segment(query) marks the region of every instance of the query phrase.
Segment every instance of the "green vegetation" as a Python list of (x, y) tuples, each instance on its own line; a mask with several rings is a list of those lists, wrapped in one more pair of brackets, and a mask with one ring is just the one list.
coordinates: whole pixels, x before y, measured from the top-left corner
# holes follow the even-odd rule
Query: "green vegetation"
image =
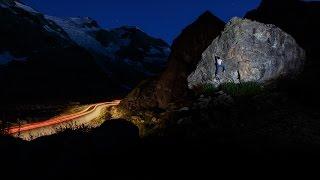
[(220, 89), (211, 84), (206, 84), (205, 86), (204, 84), (202, 91), (203, 89), (203, 93), (208, 94), (215, 92), (216, 92)]
[(263, 86), (260, 84), (256, 82), (246, 82), (242, 83), (238, 83), (240, 84), (232, 83), (226, 83), (221, 85), (220, 88), (222, 90), (228, 94), (232, 96), (253, 96), (259, 94), (263, 91)]
[(262, 85), (256, 82), (243, 82), (243, 83), (236, 84), (238, 83), (227, 83), (221, 84), (218, 88), (211, 84), (206, 84), (198, 87), (194, 89), (197, 93), (204, 94), (212, 94), (219, 91), (223, 91), (228, 94), (235, 97), (248, 96), (253, 96), (262, 93), (264, 89)]

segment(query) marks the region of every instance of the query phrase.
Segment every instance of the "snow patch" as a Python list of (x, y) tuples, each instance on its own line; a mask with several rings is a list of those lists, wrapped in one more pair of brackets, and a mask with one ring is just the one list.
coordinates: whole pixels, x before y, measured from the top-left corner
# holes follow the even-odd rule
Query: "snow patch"
[(15, 6), (28, 12), (35, 14), (39, 14), (39, 12), (28, 6), (21, 3), (15, 1)]
[(128, 26), (124, 26), (121, 28), (128, 29), (132, 29), (145, 33), (144, 31), (137, 26), (133, 26), (127, 25)]
[(8, 6), (4, 4), (0, 3), (0, 7), (3, 8), (8, 8)]
[(95, 25), (94, 26), (94, 22), (91, 18), (87, 17), (72, 17), (67, 19), (65, 20), (67, 20), (71, 23), (73, 23), (75, 27), (76, 26), (84, 31), (90, 32), (99, 30), (100, 28)]
[(114, 53), (120, 50), (121, 49), (119, 45), (112, 42), (106, 47), (106, 50), (110, 53)]
[(3, 65), (8, 63), (14, 59), (14, 57), (10, 54), (11, 53), (6, 51), (2, 53), (0, 53), (0, 65)]
[(50, 27), (48, 25), (44, 25), (43, 27), (46, 31), (51, 32), (57, 33), (55, 32), (57, 31), (55, 31)]
[(168, 47), (164, 47), (166, 48), (163, 48), (163, 52), (168, 56), (170, 55), (171, 51), (172, 50)]
[(132, 66), (137, 70), (140, 70), (138, 71), (142, 72), (146, 71), (143, 66), (141, 62), (130, 60), (132, 59), (126, 58), (122, 61), (125, 62), (127, 65)]
[(148, 55), (155, 55), (162, 54), (162, 53), (159, 49), (152, 47), (151, 47), (148, 53)]
[(94, 37), (90, 36), (91, 35), (87, 33), (88, 28), (81, 28), (77, 26), (75, 22), (69, 19), (62, 19), (57, 17), (49, 16), (45, 16), (45, 18), (54, 22), (63, 29), (74, 42), (80, 46), (83, 47), (88, 50), (103, 55), (107, 56), (109, 54), (108, 53), (101, 43), (97, 41)]
[(119, 38), (126, 34), (127, 32), (127, 30), (118, 28), (118, 29), (113, 30), (117, 33), (117, 35)]
[(130, 45), (131, 41), (131, 39), (120, 39), (119, 42), (119, 46), (125, 47)]
[(168, 47), (163, 47), (155, 46), (157, 47), (152, 46), (147, 53), (147, 55), (151, 56), (162, 55), (169, 56), (170, 52), (171, 54), (171, 49)]
[(71, 17), (70, 20), (71, 20), (75, 23), (79, 25), (88, 24), (86, 23), (90, 23), (93, 21), (88, 17), (82, 17), (84, 18), (76, 17)]
[(0, 65), (4, 65), (7, 64), (12, 61), (26, 61), (27, 59), (27, 57), (17, 57), (13, 56), (10, 52), (6, 51), (1, 53), (0, 54)]

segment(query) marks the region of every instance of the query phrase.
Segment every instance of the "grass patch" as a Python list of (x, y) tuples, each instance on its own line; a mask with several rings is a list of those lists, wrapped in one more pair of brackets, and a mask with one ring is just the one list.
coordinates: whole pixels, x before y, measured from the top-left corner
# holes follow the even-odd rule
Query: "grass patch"
[(242, 83), (238, 83), (240, 84), (232, 83), (225, 83), (220, 85), (219, 87), (215, 87), (215, 86), (211, 84), (207, 84), (195, 87), (194, 90), (197, 94), (202, 94), (209, 95), (214, 94), (214, 93), (219, 91), (223, 91), (228, 94), (232, 96), (237, 97), (246, 96), (244, 97), (250, 96), (254, 96), (263, 92), (264, 90), (263, 86), (260, 84), (256, 82), (246, 82)]
[(218, 88), (211, 84), (204, 84), (206, 85), (201, 85), (194, 87), (193, 86), (193, 90), (197, 95), (204, 94), (209, 95), (214, 93), (215, 92), (219, 91), (219, 88)]
[(238, 83), (240, 84), (232, 83), (227, 83), (223, 84), (220, 86), (220, 90), (222, 90), (228, 94), (232, 96), (253, 96), (262, 93), (264, 89), (262, 85), (256, 82), (246, 82), (242, 83)]
[(209, 94), (215, 92), (219, 90), (220, 89), (211, 84), (207, 84), (203, 86), (203, 91), (204, 93)]

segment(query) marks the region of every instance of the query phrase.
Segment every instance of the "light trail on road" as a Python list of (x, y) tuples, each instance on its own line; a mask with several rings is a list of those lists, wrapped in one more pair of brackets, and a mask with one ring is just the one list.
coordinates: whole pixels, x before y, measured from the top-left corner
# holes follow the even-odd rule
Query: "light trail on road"
[(102, 106), (106, 106), (110, 107), (111, 106), (115, 106), (119, 105), (121, 101), (119, 100), (114, 100), (116, 101), (101, 103), (99, 103), (91, 105), (87, 108), (79, 112), (67, 115), (65, 115), (57, 117), (47, 120), (41, 121), (42, 122), (31, 123), (19, 126), (14, 126), (7, 129), (7, 133), (10, 135), (27, 131), (29, 131), (40, 128), (56, 125), (58, 124), (67, 122), (86, 115), (91, 113), (95, 111), (97, 107)]

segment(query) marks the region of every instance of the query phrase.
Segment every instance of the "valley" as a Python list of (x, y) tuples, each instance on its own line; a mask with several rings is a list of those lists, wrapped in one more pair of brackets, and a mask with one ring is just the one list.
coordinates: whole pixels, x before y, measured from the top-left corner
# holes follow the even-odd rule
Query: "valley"
[[(318, 161), (320, 146), (320, 91), (318, 85), (320, 63), (319, 59), (320, 5), (319, 1), (285, 0), (257, 0), (257, 7), (251, 9), (252, 2), (216, 1), (179, 2), (175, 1), (168, 3), (157, 1), (151, 3), (127, 1), (93, 1), (85, 6), (79, 2), (71, 4), (83, 11), (88, 8), (88, 14), (99, 14), (98, 19), (120, 26), (111, 28), (101, 27), (106, 24), (87, 16), (65, 17), (43, 13), (24, 1), (0, 0), (0, 162), (5, 166), (0, 171), (0, 177), (7, 175), (26, 178), (30, 176), (45, 177), (101, 178), (118, 177), (146, 179), (181, 179), (195, 177), (199, 179), (217, 178), (220, 172), (223, 176), (259, 172), (255, 179), (280, 171), (288, 175), (298, 168), (298, 172)], [(171, 44), (161, 39), (147, 34), (161, 33), (164, 38), (173, 32), (179, 32)], [(134, 22), (146, 28), (147, 32), (132, 24), (119, 22)], [(45, 5), (49, 2), (32, 2), (38, 5)], [(63, 6), (52, 1), (52, 7)], [(177, 25), (185, 27), (177, 31)], [(112, 14), (111, 18), (103, 16)]]

